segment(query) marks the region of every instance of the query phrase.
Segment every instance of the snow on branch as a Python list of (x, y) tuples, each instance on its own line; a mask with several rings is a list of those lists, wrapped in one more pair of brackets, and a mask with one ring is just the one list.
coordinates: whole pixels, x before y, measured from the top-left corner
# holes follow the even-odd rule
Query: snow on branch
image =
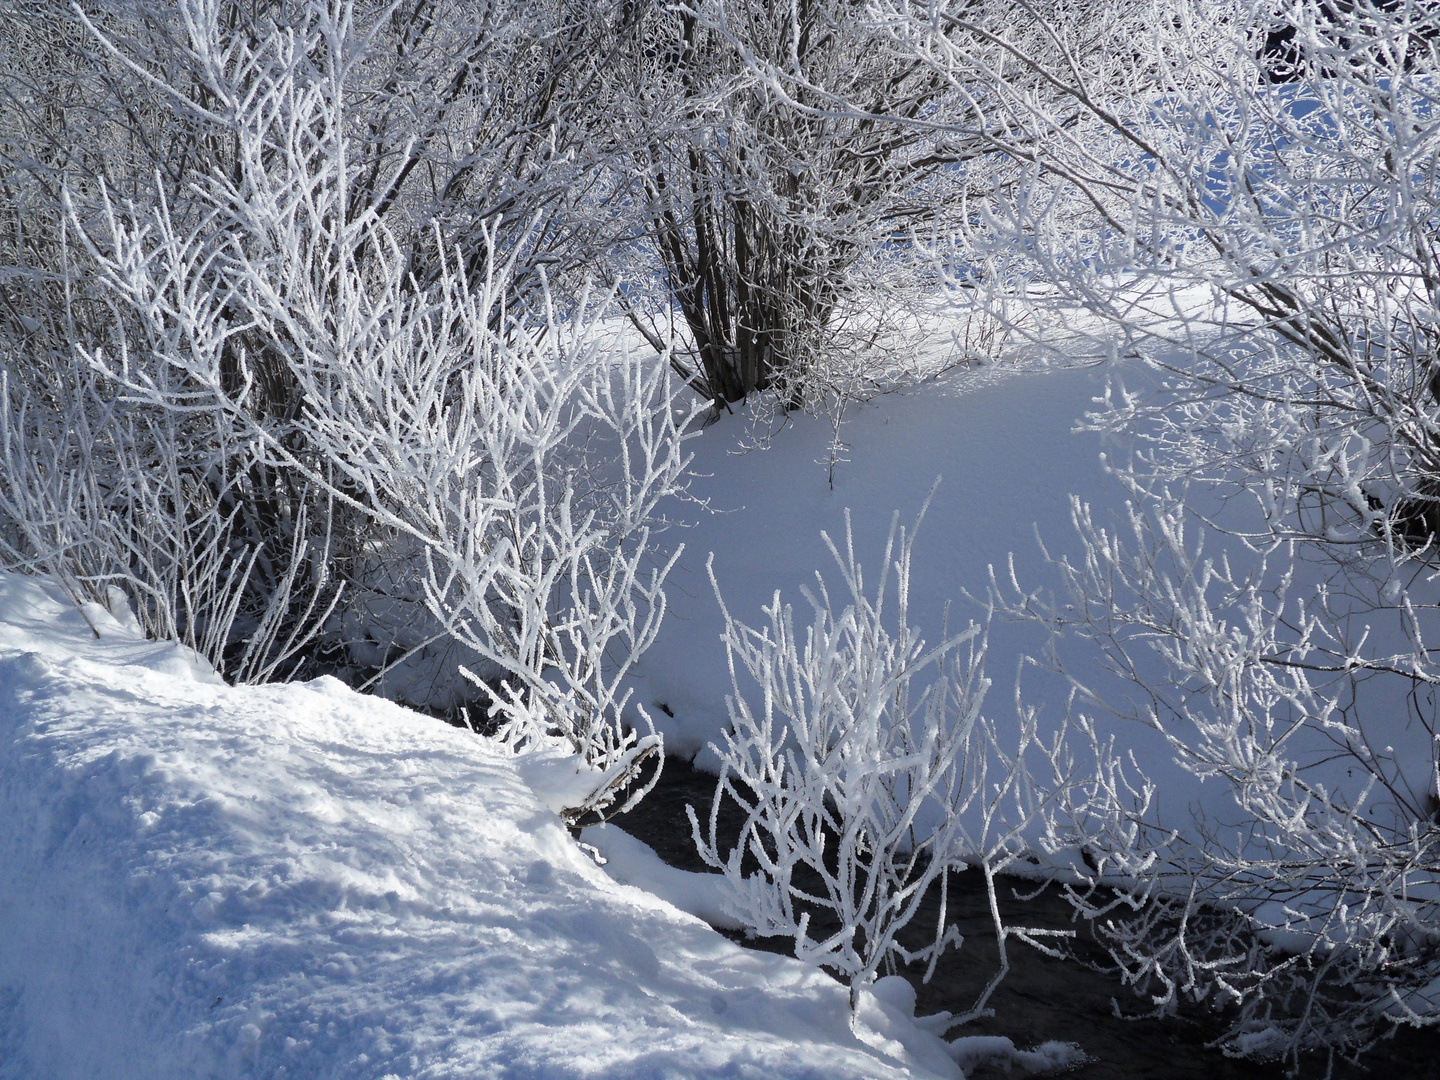
[[(625, 675), (653, 641), (665, 611), (663, 582), (679, 553), (657, 548), (658, 503), (683, 485), (691, 417), (665, 361), (604, 347), (597, 333), (610, 299), (581, 289), (558, 296), (507, 220), (478, 223), (480, 256), (449, 241), (437, 221), (418, 239), (396, 230), (361, 154), (351, 81), (361, 77), (372, 35), (349, 3), (301, 5), (293, 21), (230, 34), (212, 5), (185, 3), (178, 50), (187, 78), (163, 83), (174, 99), (203, 98), (203, 119), (223, 129), (230, 162), (193, 174), (179, 206), (159, 173), (145, 201), (114, 199), (101, 183), (96, 213), (67, 200), (65, 226), (83, 252), (92, 288), (108, 308), (108, 337), (75, 343), (74, 405), (90, 422), (145, 442), (157, 468), (128, 459), (92, 469), (97, 484), (142, 505), (167, 470), (181, 469), (197, 486), (156, 495), (161, 507), (126, 535), (115, 573), (137, 595), (206, 592), (196, 603), (223, 609), (261, 565), (285, 598), (285, 619), (258, 612), (250, 638), (278, 643), (243, 672), (263, 678), (327, 624), (338, 574), (360, 590), (380, 576), (428, 613), (430, 631), (464, 647), (503, 736), (517, 750), (561, 745), (596, 772), (608, 799), (660, 746), (622, 721)], [(140, 572), (162, 534), (191, 553), (160, 559), (179, 580), (163, 588)], [(200, 630), (227, 656), (243, 644), (213, 619)], [(32, 498), (33, 512), (16, 504), (21, 523), (49, 512)], [(143, 417), (144, 428), (114, 427), (111, 416)], [(416, 250), (431, 249), (423, 277), (416, 274)]]
[[(809, 626), (797, 633), (793, 609), (774, 596), (760, 630), (738, 622), (721, 601), (734, 693), (726, 698), (731, 724), (718, 751), (723, 766), (706, 833), (693, 809), (688, 810), (701, 857), (725, 874), (733, 889), (736, 916), (760, 935), (794, 937), (797, 956), (835, 969), (849, 982), (855, 1003), (881, 970), (901, 962), (925, 962), (927, 980), (945, 949), (962, 941), (946, 916), (949, 875), (973, 863), (985, 873), (1003, 966), (970, 1013), (947, 1021), (953, 1025), (979, 1014), (1005, 970), (1005, 940), (1044, 935), (1003, 926), (995, 900), (994, 877), (1025, 849), (1021, 833), (1037, 811), (1023, 756), (1036, 741), (1033, 728), (1022, 724), (1017, 751), (1006, 755), (980, 709), (990, 682), (984, 677), (984, 636), (976, 624), (929, 647), (908, 620), (914, 532), (891, 526), (878, 581), (869, 588), (855, 553), (847, 514), (844, 549), (825, 538), (844, 584), (835, 597), (818, 571), (816, 588), (802, 590), (811, 612)], [(933, 885), (940, 889), (940, 915), (925, 944), (909, 949), (899, 939)], [(734, 846), (724, 852), (718, 814), (727, 799), (741, 809), (745, 821)]]

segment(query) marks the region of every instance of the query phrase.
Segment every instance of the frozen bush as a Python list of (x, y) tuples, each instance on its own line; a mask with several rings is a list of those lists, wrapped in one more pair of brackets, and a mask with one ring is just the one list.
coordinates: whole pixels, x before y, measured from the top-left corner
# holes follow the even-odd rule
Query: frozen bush
[[(822, 576), (804, 594), (813, 616), (802, 638), (778, 593), (764, 611), (769, 624), (759, 631), (735, 620), (721, 599), (734, 693), (726, 698), (731, 724), (718, 751), (722, 770), (705, 833), (693, 808), (687, 808), (701, 857), (725, 874), (732, 888), (736, 916), (760, 936), (793, 936), (797, 957), (835, 969), (850, 983), (853, 1006), (883, 967), (924, 960), (927, 980), (945, 949), (962, 941), (945, 914), (949, 875), (974, 863), (986, 876), (1002, 968), (970, 1013), (947, 1020), (954, 1025), (979, 1014), (1006, 969), (1006, 942), (1011, 936), (1035, 944), (1042, 933), (1003, 926), (995, 900), (994, 876), (1024, 851), (1021, 829), (1035, 814), (1023, 758), (1035, 735), (1023, 722), (1017, 752), (1007, 757), (980, 710), (989, 682), (983, 675), (984, 639), (975, 624), (929, 648), (907, 620), (913, 533), (891, 527), (879, 580), (869, 593), (854, 551), (848, 516), (844, 552), (825, 537), (842, 577), (844, 604), (839, 610)], [(928, 944), (910, 951), (898, 940), (933, 885), (940, 889), (940, 913)], [(727, 798), (740, 807), (745, 820), (734, 848), (722, 852), (718, 812)], [(836, 928), (812, 937), (811, 918), (817, 911)]]
[[(113, 443), (127, 416), (144, 415), (155, 462), (91, 457), (85, 482), (130, 506), (169, 469), (198, 470), (219, 508), (170, 492), (160, 502), (189, 529), (193, 516), (214, 533), (259, 504), (258, 539), (247, 549), (227, 537), (226, 556), (205, 571), (224, 589), (275, 546), (322, 510), (347, 523), (343, 566), (355, 571), (388, 547), (406, 556), (386, 563), (388, 590), (424, 605), (431, 626), (489, 666), (486, 691), (505, 739), (518, 750), (565, 748), (605, 783), (581, 801), (596, 809), (660, 746), (621, 724), (623, 677), (654, 638), (664, 613), (663, 581), (677, 553), (659, 554), (651, 537), (657, 503), (683, 484), (689, 421), (664, 361), (610, 351), (596, 341), (606, 304), (580, 292), (557, 301), (524, 236), (502, 238), (499, 225), (477, 224), (483, 258), (449, 246), (437, 224), (429, 232), (432, 261), (423, 280), (415, 273), (414, 245), (389, 225), (388, 206), (371, 198), (374, 179), (356, 156), (354, 99), (346, 82), (362, 70), (370, 37), (353, 5), (313, 3), (249, 36), (229, 34), (213, 5), (198, 0), (182, 6), (185, 81), (171, 84), (147, 74), (154, 89), (224, 131), (232, 161), (191, 178), (183, 209), (172, 205), (159, 178), (149, 202), (111, 200), (102, 184), (98, 214), (69, 203), (66, 225), (110, 314), (105, 336), (75, 346), (73, 373), (61, 379), (70, 408)], [(301, 544), (281, 564), (324, 576), (336, 553)], [(47, 504), (72, 497), (42, 476), (34, 515), (16, 503), (19, 524), (49, 522)], [(290, 499), (236, 497), (233, 513), (220, 498), (234, 487), (253, 492), (283, 491)], [(153, 514), (139, 531), (145, 544), (166, 521)], [(155, 435), (174, 431), (192, 440), (174, 450)], [(100, 29), (90, 26), (104, 48), (135, 66)], [(116, 536), (92, 530), (86, 544), (114, 547)], [(214, 543), (202, 528), (193, 542), (204, 556)], [(185, 589), (195, 577), (171, 563)], [(125, 569), (132, 592), (148, 587)]]

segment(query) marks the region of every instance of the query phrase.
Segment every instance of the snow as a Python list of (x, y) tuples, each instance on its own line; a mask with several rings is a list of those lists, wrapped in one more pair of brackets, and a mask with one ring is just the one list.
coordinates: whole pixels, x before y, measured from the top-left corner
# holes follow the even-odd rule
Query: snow
[(581, 842), (592, 847), (604, 862), (605, 871), (617, 882), (634, 886), (719, 929), (744, 930), (744, 924), (732, 915), (727, 904), (727, 880), (719, 873), (696, 873), (669, 866), (647, 844), (612, 825), (600, 825), (582, 829)]
[(0, 966), (0, 1077), (10, 1080), (236, 1077), (899, 1077), (935, 1075), (909, 1048), (924, 1032), (882, 1011), (886, 1032), (849, 1026), (846, 989), (795, 960), (739, 948), (667, 902), (610, 880), (524, 782), (511, 756), (482, 739), (323, 679), (305, 684), (232, 689), (174, 645), (145, 642), (102, 608), (77, 613), (44, 581), (0, 574)]
[[(983, 599), (991, 565), (1003, 576), (1012, 552), (1022, 581), (1040, 583), (1044, 562), (1037, 534), (1056, 555), (1075, 547), (1068, 496), (1079, 492), (1102, 515), (1123, 505), (1123, 489), (1100, 465), (1101, 436), (1073, 430), (1104, 390), (1107, 370), (1102, 364), (961, 371), (853, 406), (839, 436), (850, 446), (830, 488), (824, 464), (831, 427), (826, 419), (793, 415), (764, 447), (742, 452), (750, 433), (745, 415), (725, 416), (690, 444), (695, 453), (692, 496), (708, 505), (673, 508), (686, 527), (674, 533), (686, 548), (667, 585), (667, 616), (659, 637), (637, 667), (636, 696), (665, 737), (667, 752), (695, 758), (697, 766), (719, 768), (704, 746), (719, 737), (731, 684), (720, 634), (723, 622), (704, 568), (709, 552), (726, 603), (738, 619), (754, 622), (777, 589), (792, 603), (818, 570), (838, 581), (820, 531), (843, 543), (845, 507), (851, 508), (859, 561), (875, 573), (893, 512), (910, 527), (938, 476), (941, 480), (917, 538), (910, 616), (931, 644), (940, 641), (946, 617), (957, 630), (984, 612), (965, 600), (966, 591)], [(1031, 628), (998, 623), (991, 628), (989, 671), (997, 683), (997, 700), (1008, 700), (1017, 657), (1045, 645)]]
[(1009, 1038), (1002, 1036), (969, 1036), (952, 1041), (949, 1045), (950, 1053), (963, 1070), (969, 1071), (983, 1065), (1000, 1065), (1008, 1071), (1012, 1065), (1017, 1065), (1026, 1072), (1044, 1075), (1051, 1075), (1077, 1068), (1086, 1062), (1086, 1056), (1075, 1044), (1049, 1041), (1032, 1050), (1018, 1050)]

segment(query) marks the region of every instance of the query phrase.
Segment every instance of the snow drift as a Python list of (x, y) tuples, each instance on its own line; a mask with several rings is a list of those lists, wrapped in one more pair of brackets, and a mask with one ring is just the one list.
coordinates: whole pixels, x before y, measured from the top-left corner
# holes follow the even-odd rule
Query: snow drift
[(178, 646), (149, 642), (97, 605), (77, 612), (42, 580), (0, 574), (0, 883), (0, 1078), (64, 1078), (576, 1076), (897, 1077), (927, 1073), (892, 1034), (865, 1043), (850, 1032), (845, 988), (794, 960), (740, 949), (662, 900), (612, 880), (583, 853), (502, 752), (484, 740), (323, 679), (300, 685), (230, 688)]

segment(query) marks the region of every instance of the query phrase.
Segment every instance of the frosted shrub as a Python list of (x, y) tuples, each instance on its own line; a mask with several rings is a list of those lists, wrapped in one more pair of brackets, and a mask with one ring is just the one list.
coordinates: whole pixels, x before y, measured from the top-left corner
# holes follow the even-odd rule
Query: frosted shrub
[(182, 411), (117, 397), (118, 383), (76, 357), (50, 358), (48, 363), (0, 355), (0, 523), (0, 564), (53, 576), (74, 602), (129, 606), (146, 634), (190, 646), (231, 681), (253, 683), (306, 670), (307, 654), (343, 594), (343, 535), (355, 516), (311, 486), (268, 468), (262, 444), (211, 398), (191, 392)]
[[(1370, 682), (1390, 662), (1364, 650), (1373, 625), (1336, 626), (1335, 614), (1354, 598), (1300, 587), (1306, 567), (1283, 548), (1271, 558), (1235, 559), (1206, 551), (1201, 529), (1187, 529), (1187, 508), (1175, 502), (1132, 511), (1122, 530), (1102, 529), (1078, 503), (1074, 513), (1086, 554), (1078, 564), (1060, 561), (1064, 601), (1013, 593), (1001, 603), (1010, 614), (1040, 620), (1058, 636), (1086, 638), (1098, 648), (1102, 667), (1137, 686), (1128, 709), (1109, 694), (1109, 708), (1160, 733), (1180, 768), (1221, 788), (1227, 803), (1184, 823), (1155, 816), (1154, 787), (1132, 762), (1099, 772), (1082, 809), (1066, 804), (1065, 842), (1088, 847), (1103, 890), (1074, 889), (1073, 902), (1099, 928), (1125, 978), (1165, 1011), (1183, 994), (1233, 1009), (1226, 1045), (1243, 1054), (1293, 1059), (1308, 1049), (1359, 1054), (1392, 1024), (1433, 1025), (1440, 1008), (1440, 826), (1435, 819), (1436, 764), (1432, 693), (1421, 686), (1398, 700)], [(1394, 627), (1373, 626), (1382, 642)]]
[[(984, 192), (1009, 191), (1019, 176), (992, 127), (996, 99), (989, 77), (998, 68), (1047, 102), (1056, 95), (984, 37), (964, 35), (969, 45), (987, 44), (986, 62), (962, 76), (916, 61), (911, 50), (926, 33), (896, 34), (908, 19), (943, 34), (950, 4), (902, 4), (900, 13), (875, 12), (876, 3), (830, 4), (756, 0), (701, 0), (680, 6), (658, 5), (646, 12), (642, 41), (655, 59), (633, 99), (683, 107), (692, 121), (666, 142), (634, 132), (630, 151), (655, 255), (671, 294), (648, 327), (637, 312), (636, 325), (658, 345), (666, 328), (678, 327), (690, 348), (678, 355), (694, 386), (721, 406), (770, 390), (775, 408), (829, 413), (837, 427), (847, 405), (898, 381), (913, 383), (928, 374), (917, 360), (915, 321), (928, 322), (933, 298), (932, 241), (942, 236), (946, 258), (973, 264), (972, 252), (952, 242)], [(961, 12), (1010, 29), (1034, 23), (1034, 17), (1016, 18), (1013, 3), (965, 0)], [(956, 361), (979, 343), (957, 341)]]
[[(678, 552), (659, 554), (651, 537), (656, 505), (683, 484), (689, 421), (663, 359), (614, 353), (596, 343), (607, 300), (573, 292), (560, 306), (541, 269), (522, 263), (528, 242), (482, 224), (484, 258), (466, 258), (432, 228), (433, 262), (423, 283), (413, 272), (415, 245), (390, 226), (386, 206), (365, 197), (373, 179), (353, 154), (360, 125), (347, 84), (361, 69), (369, 37), (351, 5), (313, 3), (251, 37), (227, 35), (213, 7), (196, 0), (183, 6), (187, 83), (155, 87), (222, 129), (234, 161), (193, 179), (182, 210), (157, 189), (149, 205), (102, 199), (98, 216), (69, 207), (69, 222), (111, 315), (108, 339), (76, 347), (78, 377), (104, 389), (76, 399), (95, 424), (110, 423), (104, 395), (198, 441), (177, 453), (204, 461), (243, 450), (241, 480), (270, 475), (303, 498), (279, 508), (286, 521), (319, 505), (356, 523), (349, 535), (368, 561), (388, 547), (406, 556), (386, 563), (390, 586), (423, 604), (432, 627), (480, 659), (502, 737), (515, 749), (578, 756), (597, 783), (577, 808), (597, 809), (659, 749), (658, 735), (641, 736), (621, 723), (624, 676), (654, 638), (665, 610), (663, 582)], [(94, 482), (108, 490), (156, 482), (124, 462)], [(294, 552), (293, 565), (325, 567), (326, 551)], [(205, 573), (227, 582), (224, 559)]]
[[(1064, 593), (1053, 603), (1012, 583), (1002, 591), (1011, 613), (1039, 618), (1070, 642), (1051, 657), (1088, 708), (1137, 720), (1163, 737), (1177, 766), (1206, 782), (1201, 819), (1160, 818), (1136, 766), (1101, 769), (1088, 810), (1076, 819), (1107, 879), (1128, 893), (1108, 915), (1115, 960), (1161, 1009), (1185, 995), (1233, 1007), (1228, 1051), (1298, 1060), (1304, 1051), (1357, 1054), (1396, 1026), (1440, 1024), (1440, 848), (1435, 556), (1440, 527), (1440, 111), (1440, 46), (1432, 0), (1144, 0), (1107, 5), (1102, 19), (1087, 6), (1038, 4), (1031, 19), (987, 22), (983, 4), (871, 2), (870, 9), (918, 59), (963, 85), (987, 71), (1007, 154), (1030, 175), (989, 201), (966, 237), (989, 254), (985, 287), (994, 297), (1025, 296), (1041, 310), (1026, 334), (1043, 346), (1061, 321), (1101, 336), (1112, 355), (1129, 357), (1094, 423), (1140, 441), (1130, 461), (1112, 462), (1136, 505), (1116, 529), (1076, 512), (1085, 556), (1060, 566)], [(1098, 646), (1099, 665), (1061, 664), (1077, 638)], [(985, 63), (997, 43), (1008, 55), (1004, 71)], [(1137, 392), (1136, 367), (1159, 392)]]
[[(925, 960), (927, 980), (944, 950), (962, 939), (945, 921), (949, 874), (974, 862), (986, 873), (1003, 964), (1007, 936), (1035, 941), (1032, 932), (1003, 927), (994, 900), (993, 875), (1021, 852), (1019, 828), (1030, 816), (1022, 757), (1033, 736), (1027, 726), (1014, 757), (1002, 755), (980, 708), (989, 685), (983, 674), (983, 636), (975, 624), (929, 648), (907, 620), (913, 534), (891, 527), (879, 580), (869, 593), (853, 549), (848, 514), (844, 553), (825, 537), (842, 577), (844, 604), (839, 610), (822, 576), (803, 593), (813, 615), (809, 627), (797, 635), (793, 610), (776, 596), (764, 611), (769, 624), (758, 630), (737, 621), (721, 601), (734, 693), (726, 698), (731, 724), (718, 751), (723, 766), (705, 833), (692, 807), (688, 809), (697, 847), (705, 861), (723, 872), (733, 890), (735, 914), (758, 935), (794, 937), (797, 957), (835, 969), (850, 983), (853, 1004), (883, 966)], [(932, 885), (940, 885), (941, 909), (929, 944), (909, 951), (898, 940)], [(725, 798), (740, 806), (745, 821), (735, 847), (722, 852), (718, 813)], [(811, 936), (811, 910), (822, 910), (839, 925), (832, 933)], [(972, 1011), (954, 1024), (981, 1012), (1003, 969)]]

